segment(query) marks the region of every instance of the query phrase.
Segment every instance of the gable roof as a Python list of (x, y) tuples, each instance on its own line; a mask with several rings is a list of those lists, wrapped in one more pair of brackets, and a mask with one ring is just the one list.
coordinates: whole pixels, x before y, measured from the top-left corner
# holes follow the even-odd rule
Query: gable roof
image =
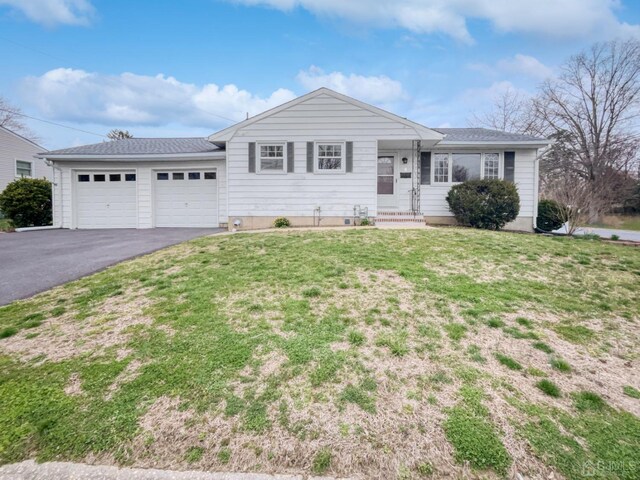
[(214, 142), (225, 142), (230, 140), (234, 135), (236, 131), (294, 106), (321, 95), (327, 95), (351, 104), (358, 107), (402, 124), (409, 127), (413, 128), (416, 132), (418, 139), (427, 140), (439, 140), (443, 138), (442, 134), (434, 130), (379, 108), (334, 91), (325, 87), (321, 88), (276, 107), (215, 133), (208, 137), (209, 141)]
[(201, 136), (192, 138), (132, 138), (101, 142), (100, 143), (44, 152), (38, 155), (49, 158), (59, 156), (80, 156), (84, 157), (99, 156), (130, 156), (163, 155), (206, 154), (224, 151), (220, 148)]
[(41, 150), (44, 148), (33, 141), (7, 128), (3, 126), (0, 126), (0, 130), (4, 131), (13, 136), (14, 136), (28, 144)]
[(444, 134), (445, 138), (437, 145), (492, 144), (515, 144), (538, 145), (547, 145), (551, 142), (545, 139), (533, 136), (483, 128), (437, 128), (436, 130)]

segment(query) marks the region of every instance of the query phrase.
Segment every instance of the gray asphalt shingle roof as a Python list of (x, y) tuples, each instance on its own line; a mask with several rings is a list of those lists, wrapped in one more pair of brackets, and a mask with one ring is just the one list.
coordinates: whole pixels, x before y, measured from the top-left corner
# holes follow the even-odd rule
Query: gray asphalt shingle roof
[(532, 142), (537, 141), (544, 142), (545, 139), (533, 136), (505, 132), (503, 131), (480, 128), (435, 128), (434, 130), (446, 135), (442, 143), (465, 142)]
[(135, 138), (107, 141), (100, 143), (69, 148), (51, 151), (43, 153), (43, 155), (131, 155), (175, 154), (206, 153), (221, 151), (219, 147), (204, 138), (197, 137), (193, 138)]

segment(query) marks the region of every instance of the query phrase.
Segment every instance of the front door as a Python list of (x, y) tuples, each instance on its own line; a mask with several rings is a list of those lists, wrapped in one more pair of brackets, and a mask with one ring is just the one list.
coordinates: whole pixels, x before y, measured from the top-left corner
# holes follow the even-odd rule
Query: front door
[(377, 191), (378, 205), (379, 209), (387, 207), (397, 207), (396, 197), (395, 156), (391, 155), (382, 155), (378, 157), (377, 164)]

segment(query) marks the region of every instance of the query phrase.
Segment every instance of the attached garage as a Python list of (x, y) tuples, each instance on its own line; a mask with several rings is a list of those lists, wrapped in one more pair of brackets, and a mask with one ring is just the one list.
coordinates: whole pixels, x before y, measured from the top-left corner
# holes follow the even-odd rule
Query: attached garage
[(76, 222), (77, 228), (84, 229), (107, 228), (137, 228), (137, 176), (135, 170), (107, 170), (103, 171), (79, 171), (75, 172)]
[(152, 175), (154, 186), (154, 214), (156, 227), (218, 227), (219, 223), (218, 214), (218, 196), (217, 173), (216, 169), (186, 169), (174, 170), (164, 169), (154, 171)]

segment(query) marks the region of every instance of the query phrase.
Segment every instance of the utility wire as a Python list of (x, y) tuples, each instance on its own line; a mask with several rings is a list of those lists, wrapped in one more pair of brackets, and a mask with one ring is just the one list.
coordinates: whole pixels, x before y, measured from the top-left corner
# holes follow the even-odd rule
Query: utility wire
[(53, 125), (73, 130), (92, 135), (98, 136), (104, 138), (109, 138), (105, 135), (93, 132), (73, 127), (66, 125), (43, 119), (31, 116), (26, 114), (20, 113), (10, 109), (0, 108), (0, 111), (2, 111), (34, 120)]

